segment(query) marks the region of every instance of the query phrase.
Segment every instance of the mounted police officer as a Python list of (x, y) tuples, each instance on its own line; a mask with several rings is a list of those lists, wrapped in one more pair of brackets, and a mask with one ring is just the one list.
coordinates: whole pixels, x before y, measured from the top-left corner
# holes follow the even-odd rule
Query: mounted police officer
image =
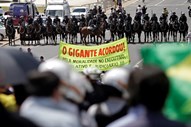
[(10, 25), (8, 26), (13, 26), (13, 20), (11, 16), (7, 18), (5, 22), (5, 26)]
[(53, 24), (57, 26), (58, 25), (60, 25), (60, 20), (58, 16), (57, 15), (53, 21)]
[(71, 21), (75, 23), (76, 26), (78, 23), (78, 21), (74, 15), (73, 14)]
[(52, 20), (50, 16), (48, 16), (46, 20), (46, 23), (50, 25), (52, 25)]
[(98, 13), (97, 6), (98, 5), (94, 4), (94, 7), (92, 11), (93, 15), (96, 15)]
[(167, 18), (169, 13), (166, 7), (163, 8), (163, 13), (164, 13)]
[(139, 23), (141, 23), (141, 17), (138, 12), (137, 14), (136, 12), (135, 18), (134, 16), (134, 20), (138, 22)]
[(147, 10), (147, 8), (145, 4), (142, 8), (142, 14), (145, 15)]
[(68, 24), (69, 20), (68, 16), (66, 15), (65, 15), (63, 20), (62, 23), (67, 24)]
[(119, 19), (122, 21), (120, 22), (124, 22), (124, 18), (121, 12), (119, 12), (118, 16), (118, 20)]
[(42, 20), (41, 15), (39, 15), (36, 21), (38, 21), (36, 22), (42, 26), (43, 24), (43, 18)]
[(137, 10), (136, 8), (136, 12), (140, 17), (142, 14), (142, 9), (141, 5), (138, 5)]
[(131, 24), (132, 22), (132, 16), (131, 18), (130, 13), (128, 13), (125, 20), (126, 21)]
[(80, 18), (80, 25), (81, 23), (84, 27), (86, 24), (86, 17), (85, 19), (84, 14), (82, 14)]
[(143, 25), (147, 20), (149, 23), (150, 18), (148, 14), (147, 12), (143, 18)]
[(170, 17), (170, 22), (173, 22), (178, 21), (178, 15), (177, 17), (176, 12), (173, 12), (171, 16)]
[(24, 16), (20, 16), (19, 21), (19, 25), (22, 26), (20, 25), (25, 25), (25, 21)]
[(29, 15), (28, 18), (27, 22), (29, 26), (30, 25), (33, 24), (34, 19), (33, 19), (31, 15)]
[(97, 28), (98, 28), (98, 24), (96, 16), (94, 16), (94, 18), (90, 20), (88, 26), (92, 27), (92, 32), (94, 33)]
[(151, 23), (156, 22), (158, 22), (158, 18), (155, 13), (154, 13), (151, 18)]
[(165, 13), (163, 12), (159, 19), (160, 23), (164, 20), (166, 24), (167, 22), (167, 17)]
[(102, 12), (102, 7), (100, 6), (98, 6), (98, 13), (101, 14)]
[(186, 23), (187, 21), (187, 16), (186, 18), (185, 13), (182, 13), (179, 19), (179, 22), (183, 22)]

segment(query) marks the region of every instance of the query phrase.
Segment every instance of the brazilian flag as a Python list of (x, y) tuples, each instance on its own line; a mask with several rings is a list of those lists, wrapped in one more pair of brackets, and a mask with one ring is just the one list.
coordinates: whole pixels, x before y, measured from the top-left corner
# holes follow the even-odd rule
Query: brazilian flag
[(166, 103), (164, 107), (164, 113), (167, 117), (171, 119), (176, 120), (187, 123), (191, 123), (191, 48), (189, 45), (175, 44), (164, 44), (166, 45), (161, 45), (150, 47), (146, 47), (141, 49), (141, 54), (144, 62), (143, 63), (148, 65), (149, 64), (156, 65), (165, 71), (167, 75), (169, 78), (171, 84), (170, 87), (170, 91), (166, 101)]

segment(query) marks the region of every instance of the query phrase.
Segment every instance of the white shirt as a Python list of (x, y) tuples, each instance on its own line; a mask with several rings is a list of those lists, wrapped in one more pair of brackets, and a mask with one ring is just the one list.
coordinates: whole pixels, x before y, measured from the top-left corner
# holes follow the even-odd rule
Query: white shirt
[(137, 11), (138, 13), (141, 12), (142, 14), (142, 7), (137, 7)]
[(30, 97), (25, 100), (20, 109), (20, 115), (26, 118), (27, 118), (36, 124), (42, 127), (82, 127), (80, 118), (77, 112), (78, 112), (75, 106), (75, 105), (72, 104), (67, 102), (68, 101), (58, 102), (54, 101), (52, 98), (44, 97)]

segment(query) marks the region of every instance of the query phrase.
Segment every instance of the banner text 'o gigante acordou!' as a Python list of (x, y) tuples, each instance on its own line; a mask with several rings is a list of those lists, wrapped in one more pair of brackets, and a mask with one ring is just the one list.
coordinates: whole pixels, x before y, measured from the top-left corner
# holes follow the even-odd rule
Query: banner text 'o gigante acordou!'
[(124, 38), (119, 40), (105, 44), (104, 44), (97, 46), (88, 46), (74, 45), (62, 42), (60, 42), (59, 53), (59, 58), (67, 61), (74, 66), (77, 70), (81, 71), (86, 68), (88, 67), (95, 66), (101, 70), (106, 71), (116, 67), (120, 67), (124, 65), (129, 64), (130, 61), (128, 49), (126, 38)]

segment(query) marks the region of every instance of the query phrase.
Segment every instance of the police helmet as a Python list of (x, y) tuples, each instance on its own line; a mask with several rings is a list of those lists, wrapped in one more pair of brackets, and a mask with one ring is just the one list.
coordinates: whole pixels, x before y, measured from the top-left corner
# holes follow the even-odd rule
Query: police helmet
[(129, 95), (127, 91), (128, 84), (130, 72), (130, 68), (129, 70), (122, 68), (115, 68), (105, 73), (102, 79), (103, 84), (112, 86), (113, 87), (117, 89), (122, 92), (123, 97), (127, 99), (129, 96), (127, 95)]
[(103, 72), (96, 67), (87, 67), (89, 68), (85, 68), (83, 71), (84, 74), (90, 77), (90, 79), (95, 80), (99, 79), (100, 78), (100, 74)]

